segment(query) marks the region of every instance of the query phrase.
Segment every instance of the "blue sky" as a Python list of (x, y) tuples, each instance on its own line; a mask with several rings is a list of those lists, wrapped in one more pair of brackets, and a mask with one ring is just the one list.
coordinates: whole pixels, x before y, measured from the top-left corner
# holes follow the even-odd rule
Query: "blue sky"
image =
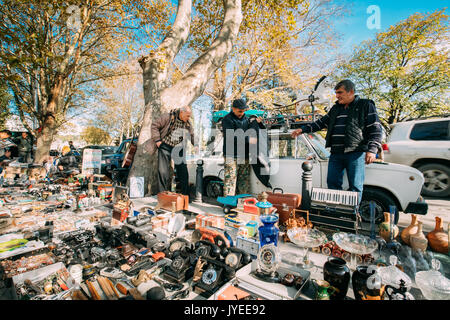
[[(336, 22), (335, 26), (342, 35), (342, 42), (347, 53), (353, 46), (358, 44), (362, 41), (375, 38), (376, 33), (386, 31), (392, 25), (394, 25), (415, 13), (430, 13), (450, 6), (450, 1), (446, 0), (374, 0), (370, 1), (364, 0), (360, 1), (342, 0), (336, 0), (336, 3), (350, 5), (351, 14), (346, 17)], [(381, 22), (379, 30), (375, 29), (370, 30), (367, 26), (367, 21), (372, 14), (367, 13), (367, 8), (372, 5), (377, 5), (380, 9), (380, 18)], [(449, 13), (447, 8), (447, 14)]]

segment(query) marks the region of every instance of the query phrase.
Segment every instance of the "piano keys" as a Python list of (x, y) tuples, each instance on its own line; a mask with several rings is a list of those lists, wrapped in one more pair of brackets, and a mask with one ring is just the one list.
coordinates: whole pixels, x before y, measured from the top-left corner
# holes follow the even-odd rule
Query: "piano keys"
[(347, 232), (353, 232), (357, 233), (360, 219), (358, 211), (359, 206), (358, 201), (359, 193), (351, 191), (335, 190), (319, 188), (313, 188), (311, 192), (311, 207), (309, 215), (310, 221), (315, 225), (322, 228), (342, 231)]

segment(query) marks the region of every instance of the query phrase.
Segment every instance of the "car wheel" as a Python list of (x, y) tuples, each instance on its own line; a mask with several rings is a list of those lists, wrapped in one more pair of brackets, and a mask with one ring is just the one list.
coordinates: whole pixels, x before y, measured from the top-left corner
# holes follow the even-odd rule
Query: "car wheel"
[(446, 197), (450, 195), (450, 169), (448, 166), (436, 163), (429, 163), (416, 168), (423, 173), (425, 179), (424, 184), (422, 190), (422, 194), (426, 196), (439, 197)]
[(205, 189), (205, 195), (209, 198), (217, 199), (219, 197), (223, 196), (223, 184), (221, 181), (213, 180), (209, 180), (209, 179), (204, 181)]
[(389, 212), (389, 206), (393, 206), (397, 207), (397, 211), (395, 215), (394, 222), (396, 224), (398, 223), (399, 215), (398, 211), (399, 209), (394, 199), (386, 192), (382, 190), (370, 188), (365, 188), (363, 192), (362, 200), (360, 206), (360, 214), (363, 221), (370, 223), (370, 202), (373, 201), (375, 205), (375, 223), (378, 224), (384, 221), (384, 212)]

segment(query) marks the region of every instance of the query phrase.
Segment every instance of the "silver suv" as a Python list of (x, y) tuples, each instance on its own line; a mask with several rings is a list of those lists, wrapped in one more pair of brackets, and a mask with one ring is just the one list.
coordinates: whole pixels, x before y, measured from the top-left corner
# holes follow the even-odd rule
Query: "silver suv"
[(383, 147), (386, 162), (408, 165), (416, 168), (423, 173), (425, 180), (422, 192), (423, 196), (446, 197), (450, 196), (450, 117), (409, 121), (394, 124), (386, 144)]

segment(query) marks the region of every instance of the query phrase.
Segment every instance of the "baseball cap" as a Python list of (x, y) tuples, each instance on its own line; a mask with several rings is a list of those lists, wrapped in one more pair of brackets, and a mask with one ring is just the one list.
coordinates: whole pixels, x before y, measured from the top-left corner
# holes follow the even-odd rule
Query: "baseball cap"
[(243, 110), (248, 108), (248, 106), (247, 106), (245, 101), (242, 99), (237, 99), (233, 101), (232, 106), (234, 108), (242, 109)]

